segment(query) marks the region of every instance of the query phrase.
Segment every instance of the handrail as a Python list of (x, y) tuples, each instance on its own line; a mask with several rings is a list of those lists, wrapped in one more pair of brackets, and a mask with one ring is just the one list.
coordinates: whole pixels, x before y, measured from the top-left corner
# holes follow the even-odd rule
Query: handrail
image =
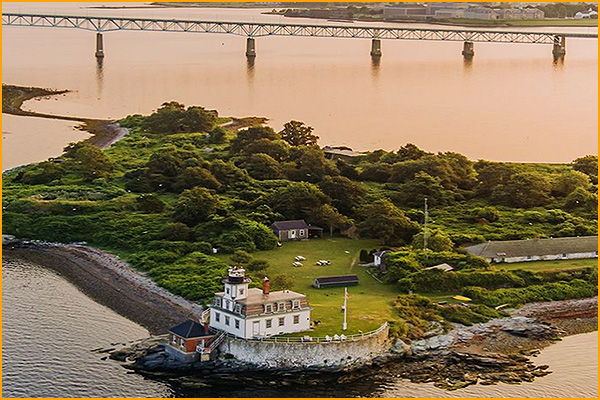
[[(303, 343), (307, 344), (316, 343), (337, 343), (361, 340), (370, 337), (374, 336), (380, 333), (388, 327), (388, 323), (384, 322), (380, 327), (375, 330), (369, 332), (357, 334), (349, 335), (343, 340), (334, 340), (331, 336), (328, 341), (326, 337), (310, 337), (310, 340), (306, 340), (302, 337), (280, 337), (274, 336), (266, 338), (257, 339), (255, 338), (243, 340), (258, 342), (285, 343)], [(228, 336), (235, 337), (232, 334)]]

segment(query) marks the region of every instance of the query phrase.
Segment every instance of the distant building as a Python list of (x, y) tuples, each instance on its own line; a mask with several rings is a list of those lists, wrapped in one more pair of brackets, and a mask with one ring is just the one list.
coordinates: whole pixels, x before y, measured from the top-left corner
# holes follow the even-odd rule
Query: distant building
[(433, 13), (434, 18), (439, 19), (463, 18), (464, 18), (465, 14), (465, 9), (462, 9), (456, 8), (454, 9), (440, 9), (436, 10), (434, 14)]
[(286, 221), (277, 221), (271, 225), (271, 228), (277, 237), (279, 241), (284, 242), (282, 241), (298, 240), (307, 239), (309, 236), (309, 227), (304, 220), (288, 220)]
[(485, 7), (476, 7), (474, 8), (469, 8), (464, 11), (464, 18), (469, 19), (487, 20), (491, 20), (498, 19), (498, 15), (495, 10)]
[(525, 20), (544, 19), (544, 12), (536, 8), (525, 8), (521, 9), (515, 8), (508, 8), (506, 9), (494, 9), (499, 19), (506, 20)]
[(388, 20), (401, 19), (408, 19), (423, 18), (423, 19), (427, 17), (427, 7), (422, 5), (414, 4), (407, 4), (405, 5), (392, 6), (383, 8), (383, 18)]
[(336, 147), (326, 146), (322, 148), (325, 158), (332, 160), (340, 159), (347, 160), (357, 157), (364, 155), (359, 152), (354, 151), (350, 148), (342, 146)]
[[(194, 362), (198, 360), (200, 354), (205, 353), (204, 349), (209, 349), (209, 346), (215, 335), (209, 331), (208, 325), (202, 325), (192, 320), (188, 320), (168, 330), (169, 332), (169, 337), (167, 345), (165, 349), (168, 354), (178, 360), (184, 362)], [(208, 354), (210, 351), (206, 351)]]
[(269, 279), (265, 278), (262, 285), (262, 289), (248, 287), (251, 280), (245, 277), (245, 269), (234, 267), (228, 270), (228, 278), (224, 280), (224, 292), (216, 293), (210, 309), (210, 327), (244, 339), (259, 338), (307, 330), (310, 328), (310, 309), (305, 295), (287, 290), (271, 292)]
[(576, 19), (596, 19), (598, 18), (598, 14), (597, 12), (592, 10), (593, 9), (590, 9), (586, 12), (577, 12), (574, 17)]
[(341, 276), (321, 277), (315, 278), (312, 286), (316, 288), (320, 288), (341, 286), (351, 286), (358, 285), (359, 281), (358, 276), (354, 275), (347, 275), (345, 276)]
[(508, 241), (491, 241), (464, 248), (470, 254), (480, 256), (493, 263), (506, 263), (545, 260), (577, 259), (592, 258), (598, 258), (598, 236), (587, 236), (583, 237), (573, 237), (542, 239), (514, 240)]

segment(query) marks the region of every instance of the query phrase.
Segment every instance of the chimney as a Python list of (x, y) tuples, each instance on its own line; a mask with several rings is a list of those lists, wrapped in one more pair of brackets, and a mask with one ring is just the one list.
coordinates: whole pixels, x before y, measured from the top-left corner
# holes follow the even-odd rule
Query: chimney
[(204, 320), (203, 325), (205, 334), (208, 334), (209, 332), (209, 324), (208, 320)]
[(263, 295), (268, 295), (270, 292), (270, 282), (267, 276), (263, 279), (262, 288)]

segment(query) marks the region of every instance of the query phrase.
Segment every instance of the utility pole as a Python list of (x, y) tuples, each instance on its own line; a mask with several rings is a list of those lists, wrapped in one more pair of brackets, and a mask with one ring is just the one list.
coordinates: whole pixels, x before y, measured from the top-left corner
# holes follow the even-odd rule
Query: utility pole
[(424, 201), (424, 222), (423, 241), (423, 246), (424, 250), (427, 250), (427, 233), (428, 213), (428, 206), (427, 199), (425, 196)]
[(343, 305), (344, 311), (344, 319), (342, 328), (343, 330), (347, 330), (347, 304), (348, 296), (347, 287), (345, 287), (344, 298), (344, 307)]

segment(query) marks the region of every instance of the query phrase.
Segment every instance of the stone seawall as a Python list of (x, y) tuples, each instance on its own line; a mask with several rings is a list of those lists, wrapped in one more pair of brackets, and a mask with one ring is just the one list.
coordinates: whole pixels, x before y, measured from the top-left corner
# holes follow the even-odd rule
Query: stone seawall
[(263, 367), (279, 368), (284, 367), (341, 367), (366, 362), (389, 351), (391, 343), (388, 337), (389, 329), (386, 325), (384, 328), (369, 336), (346, 341), (324, 342), (277, 342), (273, 341), (245, 340), (229, 336), (219, 347), (221, 354), (230, 354), (237, 360)]

